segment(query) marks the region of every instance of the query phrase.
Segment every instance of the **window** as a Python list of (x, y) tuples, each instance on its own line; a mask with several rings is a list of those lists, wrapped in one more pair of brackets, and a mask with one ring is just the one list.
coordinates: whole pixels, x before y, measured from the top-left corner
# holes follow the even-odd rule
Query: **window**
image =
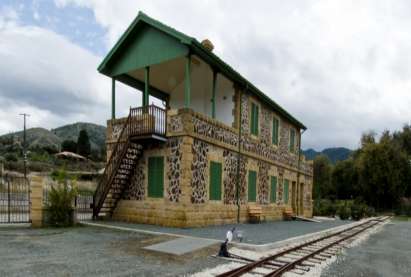
[(289, 180), (285, 179), (284, 180), (284, 203), (287, 204), (288, 204), (289, 196)]
[(162, 198), (163, 196), (164, 178), (164, 158), (162, 157), (149, 157), (148, 160), (148, 195), (149, 197), (158, 198)]
[(272, 144), (277, 145), (278, 145), (279, 139), (279, 122), (278, 118), (274, 117), (273, 119), (272, 134)]
[(274, 203), (276, 202), (277, 186), (277, 178), (276, 176), (272, 176), (271, 179), (271, 191), (270, 200), (273, 204)]
[(248, 202), (255, 202), (256, 200), (256, 172), (250, 170), (248, 176)]
[(251, 105), (251, 111), (250, 126), (250, 130), (251, 134), (258, 136), (259, 128), (259, 106), (255, 103), (252, 102)]
[(210, 170), (209, 189), (210, 193), (209, 194), (210, 200), (221, 200), (221, 190), (222, 168), (222, 164), (217, 162), (210, 162)]
[(296, 145), (295, 141), (296, 133), (295, 129), (291, 128), (293, 129), (290, 129), (290, 133), (289, 150), (291, 152), (295, 152), (295, 143)]

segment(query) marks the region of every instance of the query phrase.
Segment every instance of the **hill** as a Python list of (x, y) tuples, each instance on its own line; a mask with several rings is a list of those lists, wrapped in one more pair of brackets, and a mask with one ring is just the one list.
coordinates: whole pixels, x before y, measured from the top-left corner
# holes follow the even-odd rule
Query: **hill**
[(320, 152), (316, 151), (317, 150), (311, 149), (303, 150), (303, 154), (304, 154), (307, 160), (314, 160), (316, 156), (320, 155), (324, 155), (328, 157), (331, 162), (335, 164), (338, 161), (344, 160), (348, 158), (351, 154), (352, 150), (342, 147), (336, 147), (334, 148), (327, 148)]
[(99, 125), (91, 123), (84, 123), (78, 122), (80, 123), (76, 123), (59, 127), (50, 131), (54, 134), (62, 140), (60, 141), (69, 140), (77, 141), (79, 132), (82, 130), (86, 130), (88, 134), (90, 140), (91, 148), (95, 150), (99, 150), (104, 147), (106, 136), (106, 127)]
[[(41, 148), (50, 149), (54, 151), (59, 151), (61, 144), (64, 140), (70, 140), (77, 141), (80, 130), (86, 130), (89, 136), (90, 142), (92, 149), (100, 152), (105, 145), (106, 128), (100, 125), (89, 123), (83, 123), (76, 123), (59, 127), (55, 129), (49, 130), (42, 128), (33, 128), (27, 129), (26, 134), (27, 143), (28, 149), (34, 149)], [(17, 132), (0, 136), (0, 141), (12, 141), (12, 144), (22, 147), (23, 141), (23, 131)]]

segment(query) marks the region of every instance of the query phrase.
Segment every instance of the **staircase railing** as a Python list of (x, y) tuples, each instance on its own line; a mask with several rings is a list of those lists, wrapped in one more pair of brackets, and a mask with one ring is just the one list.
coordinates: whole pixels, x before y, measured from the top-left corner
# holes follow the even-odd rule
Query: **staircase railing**
[(93, 217), (96, 218), (99, 212), (110, 189), (110, 187), (116, 172), (121, 163), (121, 159), (124, 155), (129, 145), (129, 124), (131, 120), (131, 111), (125, 123), (111, 154), (110, 158), (105, 168), (95, 192), (93, 202)]
[(97, 218), (98, 214), (104, 203), (116, 173), (121, 164), (122, 159), (127, 151), (130, 144), (130, 137), (135, 137), (149, 135), (157, 135), (165, 137), (166, 135), (166, 111), (163, 109), (153, 105), (135, 108), (131, 108), (127, 119), (124, 124), (121, 132), (114, 147), (109, 160), (102, 175), (99, 183), (96, 189), (93, 200), (93, 217)]

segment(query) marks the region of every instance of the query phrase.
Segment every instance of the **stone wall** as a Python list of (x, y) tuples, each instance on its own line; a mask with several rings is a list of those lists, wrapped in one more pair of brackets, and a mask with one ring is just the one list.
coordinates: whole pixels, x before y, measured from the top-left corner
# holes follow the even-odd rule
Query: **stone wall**
[[(240, 221), (248, 221), (248, 183), (248, 172), (252, 170), (257, 172), (257, 201), (251, 205), (260, 205), (263, 210), (263, 215), (266, 220), (282, 219), (283, 210), (294, 207), (295, 211), (306, 216), (312, 216), (312, 202), (311, 198), (312, 182), (312, 164), (301, 157), (300, 164), (301, 169), (298, 174), (298, 144), (294, 153), (289, 152), (288, 144), (291, 125), (285, 121), (280, 122), (280, 138), (278, 146), (272, 145), (271, 140), (273, 113), (262, 104), (260, 111), (260, 138), (250, 135), (248, 122), (251, 97), (243, 94), (236, 108), (241, 104), (242, 116), (241, 125), (243, 136), (238, 140), (238, 129), (223, 124), (215, 120), (187, 109), (169, 110), (167, 118), (167, 143), (145, 146), (131, 182), (130, 186), (114, 212), (113, 219), (144, 223), (183, 227), (230, 223), (235, 223), (238, 211), (237, 198), (240, 205)], [(165, 157), (164, 178), (164, 198), (151, 198), (147, 196), (147, 163), (149, 156), (161, 156)], [(220, 162), (222, 166), (222, 190), (221, 200), (209, 200), (209, 179), (210, 161)], [(290, 180), (288, 204), (284, 200), (284, 179)], [(277, 176), (277, 192), (270, 192), (270, 176)], [(299, 184), (303, 183), (303, 197), (299, 197), (299, 185), (296, 186), (294, 199), (292, 195), (292, 183)], [(276, 203), (269, 202), (271, 193), (276, 193)], [(113, 134), (108, 134), (108, 146), (115, 140)], [(122, 124), (121, 120), (112, 121), (112, 126)], [(238, 156), (239, 143), (241, 143), (241, 156)]]

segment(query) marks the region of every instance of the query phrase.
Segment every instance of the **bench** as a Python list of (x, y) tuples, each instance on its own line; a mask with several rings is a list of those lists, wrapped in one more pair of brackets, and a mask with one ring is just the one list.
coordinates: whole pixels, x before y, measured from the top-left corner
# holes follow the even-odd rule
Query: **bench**
[(255, 206), (253, 205), (248, 207), (248, 211), (249, 219), (250, 223), (257, 223), (261, 222), (263, 212), (261, 206)]
[(292, 209), (290, 208), (285, 208), (285, 210), (283, 212), (283, 219), (286, 220), (291, 220), (295, 218), (293, 217), (295, 217)]

